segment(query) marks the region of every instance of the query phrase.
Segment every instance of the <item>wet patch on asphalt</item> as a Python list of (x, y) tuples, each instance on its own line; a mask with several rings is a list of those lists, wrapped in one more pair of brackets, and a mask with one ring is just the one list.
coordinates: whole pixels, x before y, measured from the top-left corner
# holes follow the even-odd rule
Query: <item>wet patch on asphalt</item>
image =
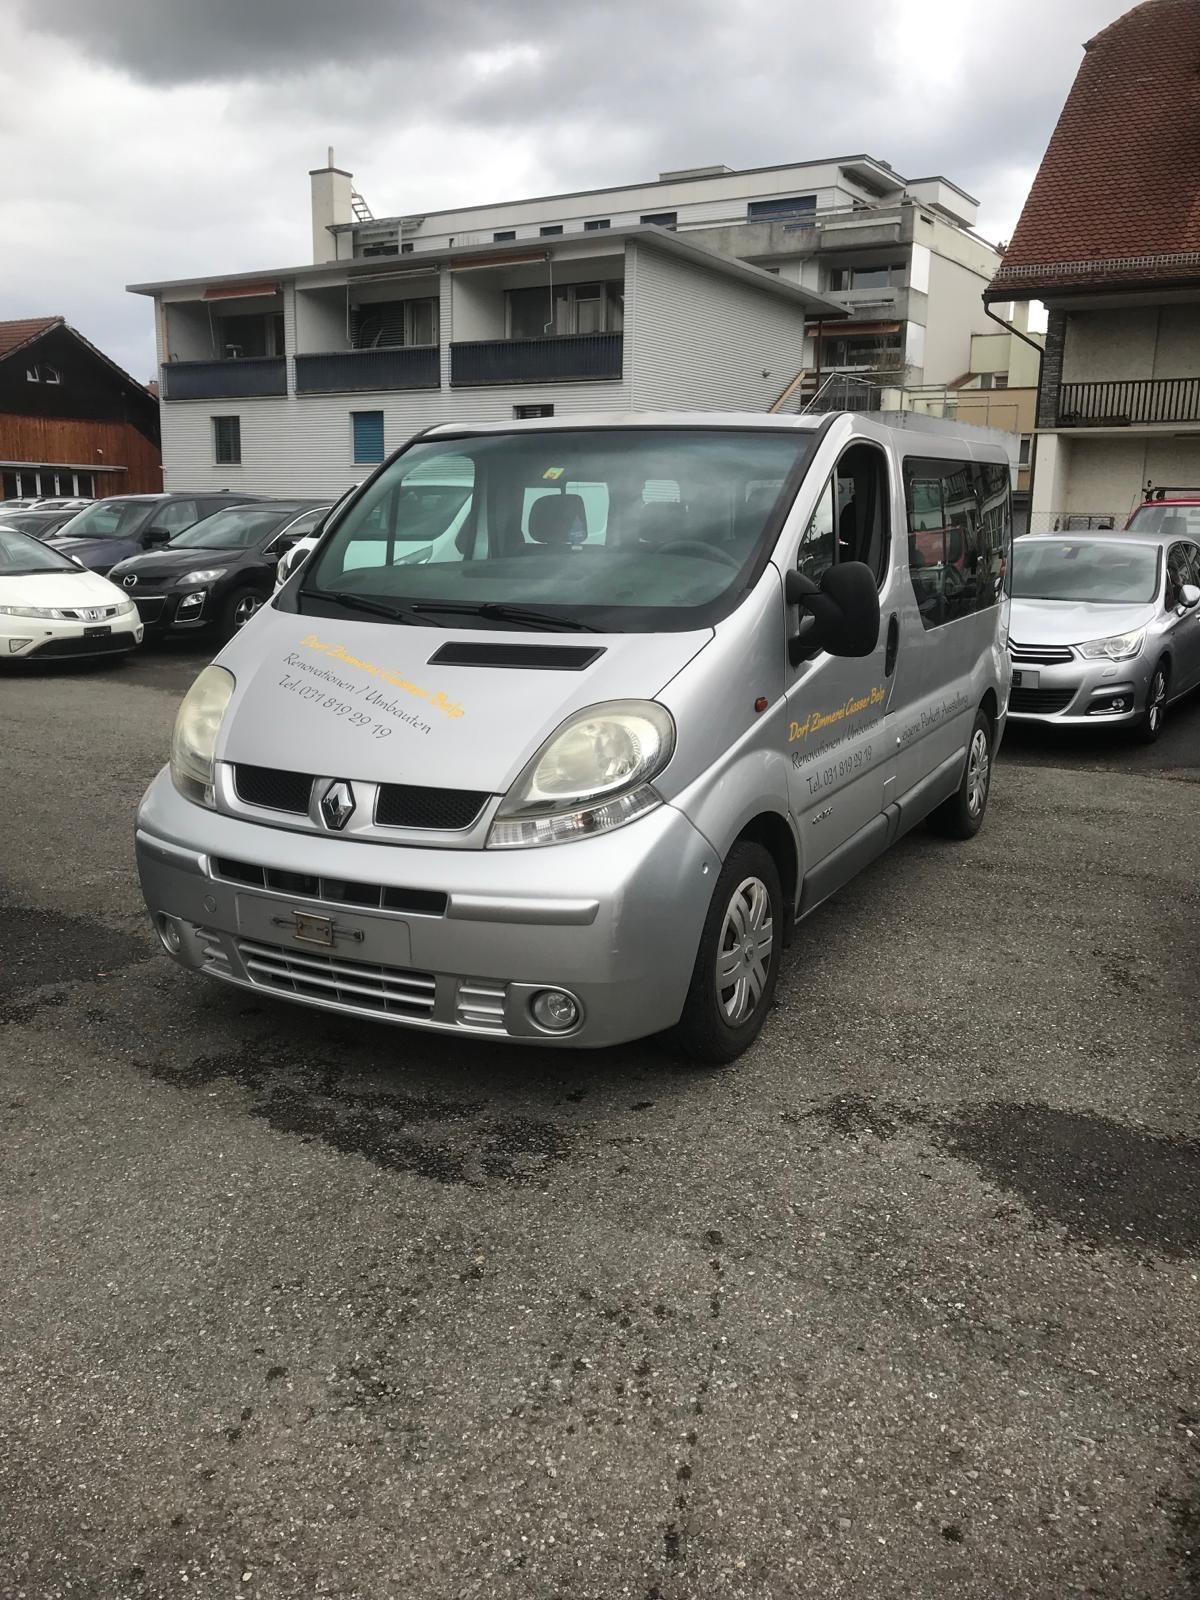
[(0, 1022), (25, 1023), (42, 1004), (63, 1004), (61, 995), (16, 1005), (12, 1002), (47, 986), (96, 981), (112, 972), (147, 958), (151, 952), (146, 942), (88, 917), (72, 916), (16, 905), (0, 894)]
[(824, 1131), (826, 1138), (891, 1140), (905, 1127), (923, 1126), (942, 1150), (971, 1164), (983, 1177), (1019, 1199), (1037, 1222), (1062, 1226), (1075, 1241), (1094, 1248), (1122, 1247), (1186, 1259), (1200, 1255), (1200, 1141), (1145, 1131), (1090, 1113), (1058, 1109), (1042, 1104), (987, 1103), (953, 1112), (844, 1095), (799, 1111), (782, 1113), (784, 1123)]
[(201, 1086), (227, 1078), (249, 1094), (251, 1113), (279, 1132), (322, 1143), (342, 1153), (358, 1155), (384, 1169), (408, 1172), (446, 1184), (484, 1185), (496, 1181), (546, 1187), (548, 1169), (567, 1158), (574, 1146), (573, 1134), (553, 1122), (495, 1111), (486, 1098), (465, 1099), (395, 1089), (386, 1079), (348, 1069), (331, 1055), (289, 1049), (269, 1039), (247, 1042), (236, 1049), (184, 1063), (145, 1063), (151, 1075), (179, 1086)]

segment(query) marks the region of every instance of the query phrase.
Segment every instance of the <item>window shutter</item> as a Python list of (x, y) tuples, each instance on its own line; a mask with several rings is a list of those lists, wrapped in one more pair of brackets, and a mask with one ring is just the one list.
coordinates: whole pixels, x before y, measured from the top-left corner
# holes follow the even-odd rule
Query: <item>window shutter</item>
[(384, 416), (382, 411), (352, 412), (354, 462), (366, 464), (383, 462), (384, 457)]

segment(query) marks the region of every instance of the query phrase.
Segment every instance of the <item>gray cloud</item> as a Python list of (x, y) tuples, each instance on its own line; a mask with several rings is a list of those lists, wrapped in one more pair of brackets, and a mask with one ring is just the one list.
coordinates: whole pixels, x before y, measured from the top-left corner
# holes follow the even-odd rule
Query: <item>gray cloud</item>
[(307, 173), (331, 142), (378, 215), (653, 178), (660, 169), (716, 162), (750, 166), (868, 151), (910, 177), (941, 171), (982, 199), (982, 226), (996, 235), (1010, 228), (1089, 37), (1125, 9), (1121, 0), (1013, 0), (1000, 12), (975, 0), (859, 0), (841, 7), (807, 0), (621, 0), (567, 7), (544, 0), (341, 0), (90, 0), (19, 0), (7, 23), (0, 8), (0, 159), (7, 176), (9, 217), (22, 217), (20, 248), (0, 251), (0, 292), (9, 315), (62, 309), (140, 374), (152, 360), (148, 307), (121, 294), (124, 281), (298, 262), (308, 255)]

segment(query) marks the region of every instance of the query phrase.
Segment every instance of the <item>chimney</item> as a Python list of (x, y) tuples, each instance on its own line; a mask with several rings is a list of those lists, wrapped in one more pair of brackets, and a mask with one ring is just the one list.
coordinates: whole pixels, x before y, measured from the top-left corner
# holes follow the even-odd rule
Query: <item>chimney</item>
[(332, 261), (338, 258), (337, 237), (329, 232), (330, 227), (354, 222), (354, 216), (351, 202), (352, 190), (352, 173), (335, 167), (333, 147), (329, 147), (327, 165), (323, 168), (310, 171), (313, 251), (314, 264)]
[(1013, 327), (1022, 332), (1028, 333), (1029, 329), (1031, 307), (1028, 301), (1014, 302), (1011, 308), (1011, 315), (1009, 319)]

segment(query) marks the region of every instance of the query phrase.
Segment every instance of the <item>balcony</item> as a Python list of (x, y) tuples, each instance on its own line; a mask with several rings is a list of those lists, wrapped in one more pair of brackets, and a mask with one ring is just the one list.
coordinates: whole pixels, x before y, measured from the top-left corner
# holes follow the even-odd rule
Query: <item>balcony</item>
[(336, 393), (440, 388), (440, 353), (437, 345), (339, 351), (296, 355), (295, 364), (297, 394)]
[(1181, 423), (1200, 423), (1200, 378), (1120, 380), (1064, 384), (1060, 387), (1056, 426), (1061, 427), (1113, 427)]
[(528, 339), (499, 339), (451, 344), (451, 385), (458, 387), (510, 384), (619, 380), (623, 371), (623, 333), (604, 333)]
[(282, 357), (246, 357), (234, 359), (166, 362), (161, 369), (163, 398), (168, 401), (284, 396), (287, 392), (286, 360)]

